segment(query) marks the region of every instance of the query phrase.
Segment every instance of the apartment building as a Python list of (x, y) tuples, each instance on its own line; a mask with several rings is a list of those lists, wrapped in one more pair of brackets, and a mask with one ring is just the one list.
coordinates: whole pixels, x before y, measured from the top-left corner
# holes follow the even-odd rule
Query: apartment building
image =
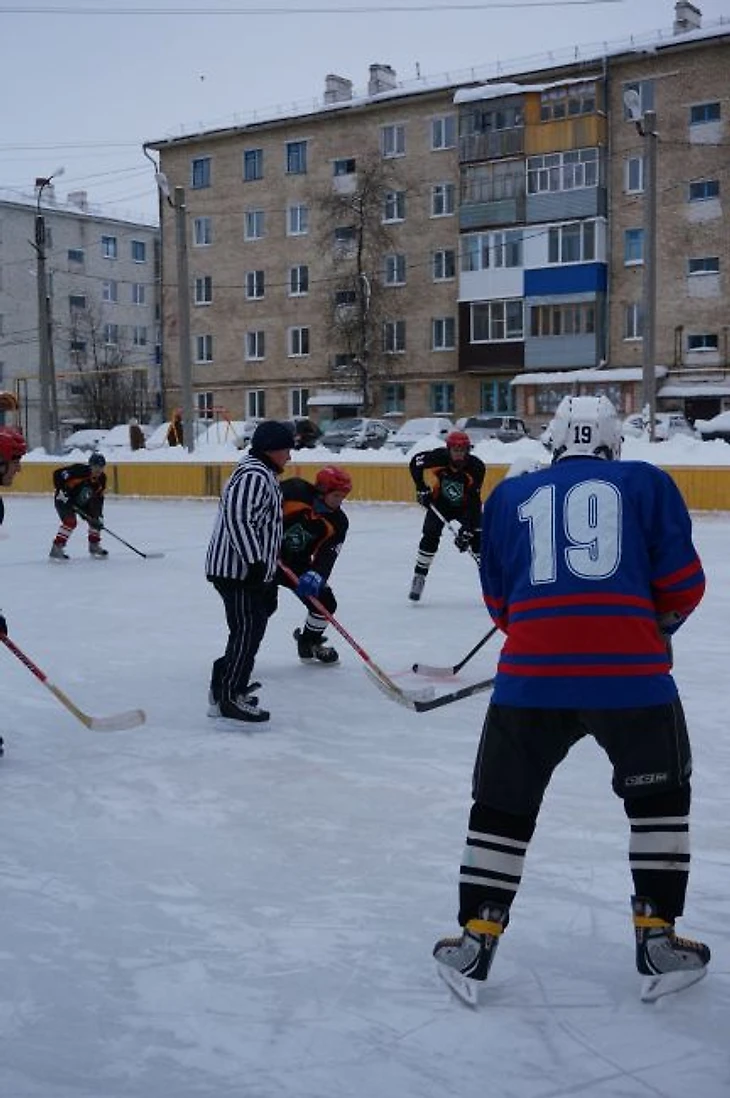
[(71, 192), (66, 202), (57, 201), (52, 184), (33, 197), (0, 195), (0, 387), (16, 391), (20, 401), (22, 424), (32, 445), (40, 445), (39, 308), (36, 218), (42, 214), (45, 226), (45, 263), (50, 354), (56, 381), (58, 424), (52, 422), (52, 408), (48, 409), (53, 433), (68, 434), (80, 420), (79, 395), (81, 376), (90, 372), (111, 377), (114, 371), (129, 378), (135, 394), (134, 409), (140, 419), (149, 419), (161, 406), (159, 298), (159, 229), (155, 226), (108, 217), (90, 208), (85, 191)]
[[(600, 54), (484, 82), (401, 85), (388, 65), (372, 65), (367, 93), (355, 95), (350, 80), (330, 75), (320, 109), (149, 144), (171, 186), (184, 187), (190, 276), (188, 291), (195, 398), (200, 415), (332, 416), (346, 412), (463, 415), (480, 411), (520, 412), (534, 427), (546, 421), (565, 392), (607, 392), (626, 415), (642, 406), (644, 139), (629, 116), (624, 93), (631, 89), (657, 113), (657, 284), (655, 373), (659, 407), (707, 417), (730, 405), (727, 272), (730, 255), (726, 213), (730, 21), (702, 29), (699, 10), (682, 0), (675, 5), (675, 26), (659, 38), (618, 44)], [(179, 402), (176, 210), (166, 206), (163, 213), (163, 355), (171, 402)], [(380, 224), (388, 231), (387, 242), (372, 250), (357, 226), (376, 161), (380, 163)], [(333, 221), (332, 195), (345, 199)]]

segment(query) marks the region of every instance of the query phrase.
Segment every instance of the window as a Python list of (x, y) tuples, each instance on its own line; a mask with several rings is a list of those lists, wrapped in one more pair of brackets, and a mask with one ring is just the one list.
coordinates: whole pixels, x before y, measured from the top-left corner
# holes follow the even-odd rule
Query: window
[(491, 233), (492, 263), (495, 268), (515, 268), (522, 267), (523, 261), (523, 230), (507, 230)]
[(354, 226), (344, 226), (335, 228), (334, 233), (334, 241), (335, 251), (339, 257), (345, 257), (354, 254), (356, 243), (357, 234)]
[(211, 186), (211, 157), (192, 158), (191, 165), (191, 188), (196, 189), (207, 188)]
[(116, 260), (118, 255), (117, 238), (113, 236), (102, 235), (101, 240), (101, 249), (103, 258)]
[(385, 222), (404, 221), (406, 214), (406, 191), (390, 191), (386, 192), (384, 200), (383, 221)]
[(553, 226), (548, 231), (548, 263), (564, 264), (590, 261), (595, 259), (595, 221), (583, 221), (581, 222), (567, 222), (559, 226)]
[(431, 216), (433, 217), (453, 215), (454, 211), (455, 195), (455, 187), (453, 183), (440, 183), (432, 186), (431, 191)]
[(388, 354), (403, 353), (406, 349), (406, 320), (386, 321), (383, 326), (383, 351)]
[(265, 358), (265, 332), (262, 330), (246, 331), (245, 340), (245, 357), (247, 361), (257, 360), (261, 360)]
[(544, 122), (593, 113), (597, 110), (597, 90), (594, 80), (565, 86), (548, 88), (541, 93), (540, 121)]
[(405, 385), (401, 383), (390, 383), (384, 386), (383, 393), (383, 403), (385, 412), (403, 412), (405, 409)]
[(264, 236), (265, 222), (265, 214), (264, 210), (258, 209), (246, 211), (244, 217), (244, 239), (250, 241), (262, 238)]
[(576, 336), (595, 333), (595, 306), (591, 303), (567, 303), (558, 305), (533, 306), (530, 310), (530, 336), (535, 337), (562, 336)]
[(70, 342), (70, 350), (72, 354), (74, 362), (78, 363), (86, 361), (86, 355), (87, 345), (86, 340), (80, 339), (72, 339)]
[(597, 147), (580, 149), (529, 157), (527, 161), (527, 193), (531, 194), (572, 190), (597, 186), (599, 179), (599, 157)]
[(499, 380), (482, 381), (480, 388), (480, 412), (485, 413), (496, 413), (500, 414), (513, 413), (515, 409), (515, 397), (514, 390), (508, 381)]
[(687, 348), (688, 352), (694, 352), (717, 351), (719, 344), (718, 334), (714, 333), (699, 333), (695, 334), (689, 334), (687, 338)]
[(689, 187), (689, 201), (691, 202), (708, 200), (719, 197), (720, 190), (719, 181), (710, 179), (690, 182)]
[(301, 296), (306, 295), (309, 291), (309, 269), (307, 265), (298, 265), (291, 268), (289, 274), (289, 292), (290, 296)]
[(688, 275), (719, 274), (719, 257), (714, 257), (708, 257), (690, 258), (688, 261)]
[(287, 235), (304, 235), (308, 234), (309, 212), (308, 206), (303, 204), (288, 206), (287, 217)]
[(143, 347), (147, 345), (147, 326), (134, 326), (132, 330), (132, 341), (134, 346)]
[(624, 231), (624, 261), (625, 265), (634, 265), (643, 263), (643, 239), (644, 233), (643, 229), (630, 229)]
[(117, 324), (105, 323), (103, 327), (103, 341), (106, 346), (117, 346), (119, 341), (119, 329)]
[(333, 175), (336, 177), (356, 173), (356, 162), (355, 158), (340, 158), (333, 161)]
[(67, 254), (68, 263), (74, 263), (83, 264), (85, 261), (85, 253), (84, 249), (78, 248), (69, 248)]
[(247, 413), (248, 417), (255, 418), (265, 418), (266, 414), (265, 407), (265, 390), (249, 390), (246, 395)]
[(436, 351), (453, 350), (455, 346), (455, 321), (454, 317), (445, 317), (432, 319), (432, 350)]
[(138, 263), (142, 263), (146, 262), (146, 245), (145, 241), (133, 240), (131, 242), (131, 257), (134, 262)]
[(107, 280), (102, 283), (102, 301), (110, 303), (117, 303), (118, 299), (118, 283), (113, 280)]
[(86, 309), (86, 296), (82, 294), (71, 294), (69, 297), (69, 306), (71, 311)]
[(293, 327), (288, 329), (288, 357), (301, 357), (309, 355), (310, 343), (310, 332), (309, 327)]
[(405, 155), (405, 126), (402, 124), (392, 124), (381, 127), (381, 153), (384, 158), (400, 157)]
[(292, 416), (299, 417), (307, 417), (307, 407), (309, 399), (309, 388), (295, 388), (290, 390), (289, 403)]
[(300, 141), (286, 142), (286, 174), (306, 174), (307, 170), (307, 142), (304, 140)]
[(133, 305), (145, 305), (146, 293), (146, 288), (144, 284), (140, 283), (132, 283), (131, 288), (131, 300)]
[(456, 146), (456, 116), (452, 114), (439, 117), (431, 120), (431, 148), (433, 151), (452, 148)]
[(246, 272), (245, 279), (245, 290), (246, 298), (250, 300), (263, 298), (265, 293), (265, 274), (263, 270), (254, 270)]
[(625, 95), (627, 91), (635, 91), (639, 97), (639, 110), (642, 114), (648, 110), (654, 110), (654, 82), (649, 80), (627, 83), (623, 85), (622, 92), (623, 116), (625, 121), (633, 121), (631, 112), (626, 104)]
[(243, 177), (244, 181), (253, 181), (263, 179), (263, 148), (243, 150)]
[(356, 362), (356, 356), (351, 353), (338, 353), (334, 354), (333, 367), (336, 373), (338, 371), (349, 370)]
[(699, 125), (720, 120), (721, 114), (720, 102), (709, 102), (695, 105), (690, 108), (690, 125)]
[(640, 303), (631, 303), (625, 306), (624, 315), (624, 329), (623, 338), (626, 340), (639, 340), (643, 338), (643, 311)]
[(349, 308), (355, 306), (357, 303), (357, 294), (355, 290), (349, 289), (335, 291), (334, 298), (335, 308)]
[(194, 218), (193, 225), (193, 242), (194, 246), (207, 246), (211, 245), (213, 241), (212, 218), (208, 216)]
[(406, 258), (405, 254), (397, 253), (393, 253), (385, 256), (384, 263), (384, 283), (390, 286), (406, 284)]
[(479, 233), (475, 234), (465, 234), (461, 239), (461, 270), (467, 272), (471, 272), (488, 269), (490, 265), (489, 257), (490, 249), (490, 238), (488, 233)]
[(213, 283), (212, 276), (195, 277), (194, 286), (194, 301), (196, 305), (207, 305), (212, 303), (213, 299)]
[(436, 414), (446, 414), (451, 415), (454, 411), (454, 386), (452, 383), (438, 382), (431, 385), (430, 390), (430, 397), (431, 411)]
[(214, 393), (209, 391), (207, 392), (199, 392), (195, 394), (196, 402), (197, 415), (199, 419), (210, 420), (214, 419)]
[(213, 334), (204, 334), (195, 337), (195, 361), (198, 363), (209, 363), (213, 362)]
[(624, 162), (624, 189), (626, 193), (640, 193), (644, 191), (644, 160), (643, 156), (634, 156), (627, 158)]
[(445, 249), (436, 251), (432, 253), (432, 272), (434, 281), (440, 281), (451, 280), (455, 278), (456, 270), (456, 252), (452, 249)]
[(523, 336), (523, 301), (519, 300), (499, 300), (471, 304), (471, 342), (499, 342), (509, 340), (521, 340)]

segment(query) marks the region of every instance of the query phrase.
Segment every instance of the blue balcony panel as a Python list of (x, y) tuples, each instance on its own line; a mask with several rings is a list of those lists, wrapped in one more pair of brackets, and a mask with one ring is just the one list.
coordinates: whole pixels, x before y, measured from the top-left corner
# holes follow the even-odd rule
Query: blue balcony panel
[(607, 284), (607, 265), (602, 263), (588, 263), (563, 265), (536, 269), (525, 270), (525, 298), (566, 295), (594, 292), (594, 293), (605, 292)]

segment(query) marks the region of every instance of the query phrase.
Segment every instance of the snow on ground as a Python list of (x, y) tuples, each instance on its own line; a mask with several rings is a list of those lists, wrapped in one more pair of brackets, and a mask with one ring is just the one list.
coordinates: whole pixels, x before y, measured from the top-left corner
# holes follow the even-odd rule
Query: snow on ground
[[(107, 536), (108, 561), (90, 560), (80, 530), (72, 537), (70, 564), (50, 564), (46, 558), (57, 520), (50, 500), (11, 496), (0, 546), (1, 602), (15, 641), (82, 707), (98, 715), (143, 705), (148, 724), (132, 733), (88, 732), (7, 652), (1, 650), (6, 756), (0, 763), (0, 865), (3, 913), (0, 940), (0, 1096), (16, 1098), (472, 1098), (477, 1094), (524, 1098), (726, 1098), (730, 1085), (726, 1030), (730, 1001), (730, 917), (727, 801), (730, 778), (726, 637), (730, 604), (729, 517), (697, 517), (695, 535), (709, 574), (708, 596), (676, 641), (676, 665), (695, 747), (694, 864), (683, 931), (708, 940), (714, 956), (707, 980), (652, 1005), (639, 1002), (629, 910), (628, 833), (621, 805), (611, 793), (609, 765), (593, 743), (579, 744), (554, 778), (528, 860), (524, 883), (492, 973), (489, 1005), (474, 1013), (456, 1001), (435, 975), (430, 951), (437, 936), (456, 931), (457, 876), (485, 695), (420, 716), (394, 705), (370, 685), (354, 652), (334, 636), (342, 658), (338, 668), (300, 666), (291, 634), (303, 617), (297, 600), (284, 591), (256, 665), (272, 720), (258, 731), (226, 731), (205, 716), (209, 668), (224, 640), (222, 605), (203, 578), (202, 563), (216, 505), (209, 501), (107, 501), (110, 527), (140, 548), (166, 552), (164, 560), (143, 560)], [(489, 629), (472, 564), (445, 540), (419, 606), (406, 599), (423, 512), (413, 505), (350, 505), (351, 533), (334, 575), (340, 620), (380, 665), (413, 686), (412, 661), (452, 664)], [(466, 683), (490, 673), (498, 651), (494, 641), (459, 676)]]

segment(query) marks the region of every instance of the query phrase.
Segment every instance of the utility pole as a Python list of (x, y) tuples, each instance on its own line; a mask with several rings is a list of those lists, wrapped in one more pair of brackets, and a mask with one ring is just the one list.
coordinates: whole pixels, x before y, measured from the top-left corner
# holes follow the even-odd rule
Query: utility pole
[(185, 189), (177, 185), (174, 189), (174, 199), (173, 204), (175, 211), (178, 302), (179, 362), (182, 400), (184, 443), (191, 454), (195, 448), (190, 327), (190, 294), (187, 243), (187, 214), (185, 202)]
[(39, 387), (40, 397), (39, 422), (42, 448), (48, 453), (55, 452), (58, 435), (58, 408), (53, 346), (51, 306), (46, 265), (46, 234), (45, 219), (41, 211), (41, 203), (43, 191), (55, 177), (63, 173), (64, 168), (60, 168), (49, 177), (36, 177), (35, 185), (37, 193), (35, 227), (35, 244), (37, 263), (38, 333), (39, 341)]
[(656, 113), (648, 109), (643, 115), (641, 127), (644, 151), (643, 288), (642, 300), (643, 318), (642, 375), (642, 398), (644, 408), (648, 409), (649, 441), (655, 441), (656, 427), (656, 288), (657, 284), (656, 267), (657, 207), (657, 150)]

